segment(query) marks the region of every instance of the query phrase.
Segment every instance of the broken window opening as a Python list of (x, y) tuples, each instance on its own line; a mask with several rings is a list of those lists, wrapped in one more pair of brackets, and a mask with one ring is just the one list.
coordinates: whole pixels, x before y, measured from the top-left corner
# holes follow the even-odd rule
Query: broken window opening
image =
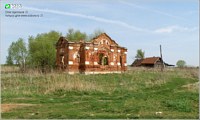
[(104, 55), (105, 54), (101, 53), (99, 55), (99, 64), (102, 65), (102, 60)]
[(120, 64), (122, 67), (122, 56), (120, 56)]
[(103, 58), (104, 65), (108, 65), (108, 57), (107, 56)]
[(99, 56), (99, 64), (102, 65), (108, 65), (108, 57), (106, 56), (102, 53), (100, 53)]

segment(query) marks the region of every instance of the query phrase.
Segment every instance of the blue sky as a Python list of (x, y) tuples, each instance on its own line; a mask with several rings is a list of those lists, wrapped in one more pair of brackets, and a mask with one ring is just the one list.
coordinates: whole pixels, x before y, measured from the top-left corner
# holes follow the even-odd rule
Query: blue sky
[[(7, 54), (7, 50), (10, 44), (15, 41), (20, 37), (25, 39), (27, 43), (28, 36), (32, 35), (36, 35), (39, 33), (49, 32), (51, 30), (61, 31), (63, 35), (66, 35), (68, 29), (71, 28), (77, 29), (90, 35), (95, 29), (100, 29), (104, 31), (113, 39), (122, 46), (127, 47), (128, 51), (127, 58), (128, 64), (132, 63), (136, 54), (137, 49), (141, 49), (145, 51), (145, 57), (158, 56), (160, 55), (159, 50), (159, 45), (162, 44), (163, 54), (163, 58), (165, 62), (175, 65), (178, 60), (182, 59), (186, 61), (187, 65), (195, 66), (199, 65), (199, 14), (198, 0), (108, 0), (60, 0), (8, 0), (2, 0), (1, 5), (1, 64), (5, 63)], [(22, 4), (23, 8), (20, 10), (27, 10), (32, 14), (43, 14), (43, 18), (13, 18), (5, 17), (5, 12), (4, 5), (7, 3)]]

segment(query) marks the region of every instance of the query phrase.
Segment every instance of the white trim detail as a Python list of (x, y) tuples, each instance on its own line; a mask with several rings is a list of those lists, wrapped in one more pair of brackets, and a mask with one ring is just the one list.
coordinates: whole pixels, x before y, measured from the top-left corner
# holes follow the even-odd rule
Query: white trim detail
[(117, 64), (118, 66), (121, 65), (119, 62)]
[(94, 50), (98, 50), (98, 48), (94, 48)]
[(71, 65), (73, 64), (73, 61), (68, 61), (68, 64)]
[(85, 61), (85, 64), (88, 65), (89, 63), (89, 61)]
[(114, 62), (111, 62), (110, 65), (114, 65)]
[(94, 65), (98, 65), (98, 62), (94, 62)]
[(73, 59), (75, 59), (77, 56), (75, 52), (73, 55)]
[(73, 47), (71, 46), (68, 47), (69, 49), (73, 49)]
[(121, 71), (94, 71), (96, 72), (92, 71), (94, 72), (84, 72), (85, 75), (94, 74), (105, 74), (116, 73), (121, 74)]
[(118, 50), (119, 53), (121, 50)]
[(114, 49), (111, 49), (111, 52), (114, 52)]
[(87, 47), (86, 45), (85, 49), (87, 50), (91, 47)]
[(127, 63), (124, 63), (124, 66), (127, 66)]
[(127, 52), (124, 52), (124, 54), (127, 54)]

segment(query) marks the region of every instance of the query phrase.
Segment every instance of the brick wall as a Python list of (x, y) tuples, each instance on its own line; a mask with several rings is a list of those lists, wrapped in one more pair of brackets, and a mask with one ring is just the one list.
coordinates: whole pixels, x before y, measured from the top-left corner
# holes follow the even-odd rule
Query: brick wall
[(83, 41), (77, 42), (68, 42), (65, 38), (61, 37), (58, 41), (56, 45), (57, 52), (56, 55), (56, 64), (59, 70), (60, 69), (70, 72), (105, 72), (105, 71), (109, 72), (119, 71), (123, 71), (127, 70), (126, 56), (127, 50), (126, 48), (120, 46), (106, 34), (105, 33), (95, 38), (90, 42), (81, 42)]

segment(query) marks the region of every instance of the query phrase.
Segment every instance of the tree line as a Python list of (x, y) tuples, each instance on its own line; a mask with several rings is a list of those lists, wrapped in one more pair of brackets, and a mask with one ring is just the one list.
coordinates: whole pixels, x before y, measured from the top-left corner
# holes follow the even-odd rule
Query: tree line
[[(23, 38), (19, 38), (16, 42), (12, 42), (8, 49), (8, 55), (6, 58), (6, 64), (9, 65), (15, 65), (19, 66), (20, 70), (24, 72), (27, 68), (36, 68), (41, 71), (44, 72), (48, 70), (51, 70), (55, 68), (56, 52), (56, 46), (55, 46), (57, 41), (62, 34), (60, 32), (54, 31), (50, 31), (50, 32), (38, 34), (35, 36), (29, 36), (28, 39), (28, 43), (26, 44), (24, 39)], [(92, 34), (88, 35), (84, 32), (82, 32), (79, 30), (75, 30), (71, 28), (72, 29), (68, 29), (68, 33), (64, 36), (70, 41), (75, 42), (82, 40), (88, 41), (97, 36), (104, 32), (102, 31), (104, 30), (95, 30)]]

